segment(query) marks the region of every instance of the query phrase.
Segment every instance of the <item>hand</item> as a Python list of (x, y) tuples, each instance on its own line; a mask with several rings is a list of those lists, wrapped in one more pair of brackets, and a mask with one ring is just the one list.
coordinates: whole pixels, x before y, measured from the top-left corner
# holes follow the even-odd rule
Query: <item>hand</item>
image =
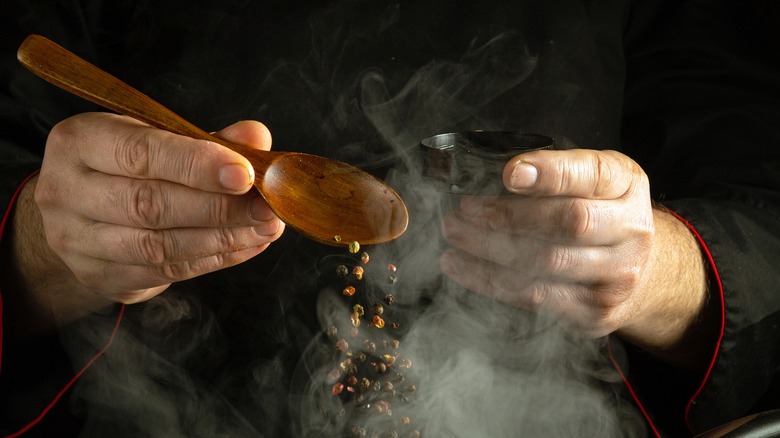
[(514, 195), (495, 197), (464, 197), (458, 210), (447, 214), (443, 220), (443, 235), (453, 247), (442, 255), (441, 264), (446, 274), (467, 288), (518, 307), (553, 315), (566, 327), (585, 336), (600, 336), (616, 332), (648, 348), (666, 349), (680, 342), (703, 310), (707, 292), (702, 258), (696, 242), (685, 227), (669, 214), (653, 208), (650, 197), (648, 177), (635, 162), (616, 151), (576, 150), (564, 151), (537, 151), (515, 157), (505, 168), (504, 184)]
[[(260, 253), (283, 232), (284, 226), (252, 187), (253, 169), (243, 157), (215, 143), (183, 137), (150, 127), (127, 117), (102, 113), (76, 115), (60, 123), (50, 133), (40, 174), (34, 184), (36, 201), (48, 245), (38, 242), (39, 251), (52, 251), (58, 256), (47, 259), (39, 254), (18, 255), (17, 263), (27, 289), (46, 289), (70, 276), (89, 293), (81, 294), (93, 301), (131, 303), (147, 300), (165, 290), (170, 284), (241, 263)], [(270, 133), (258, 122), (239, 122), (215, 135), (260, 149), (270, 149)], [(21, 232), (20, 227), (32, 229), (34, 220), (15, 220), (15, 234)], [(32, 244), (17, 246), (17, 252), (31, 251)], [(51, 302), (54, 294), (33, 291)], [(74, 291), (61, 300), (79, 300)], [(58, 263), (65, 263), (67, 273), (62, 270)], [(32, 236), (20, 238), (30, 244)]]

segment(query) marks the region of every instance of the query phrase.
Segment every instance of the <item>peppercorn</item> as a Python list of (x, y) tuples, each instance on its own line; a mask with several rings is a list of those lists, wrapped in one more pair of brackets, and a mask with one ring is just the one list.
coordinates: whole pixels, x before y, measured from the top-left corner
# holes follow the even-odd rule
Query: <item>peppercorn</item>
[(350, 285), (348, 286), (346, 286), (343, 290), (343, 295), (351, 297), (351, 296), (355, 295), (356, 291), (355, 287), (354, 287)]
[(378, 315), (374, 315), (374, 317), (372, 319), (372, 325), (373, 325), (378, 328), (383, 328), (385, 324), (385, 321)]
[(345, 277), (349, 272), (348, 267), (342, 264), (338, 265), (336, 269), (336, 273), (338, 277)]
[(384, 299), (385, 303), (389, 305), (391, 305), (395, 303), (395, 300), (393, 295), (391, 294), (387, 294)]
[(361, 255), (361, 261), (363, 264), (367, 264), (370, 260), (370, 257), (368, 253), (367, 252), (363, 252)]
[(336, 344), (336, 349), (340, 351), (344, 351), (348, 350), (349, 346), (348, 342), (344, 339), (339, 339)]
[(372, 313), (375, 315), (382, 315), (384, 311), (384, 307), (380, 304), (378, 303), (372, 306)]
[(358, 280), (362, 280), (364, 272), (364, 271), (363, 267), (359, 266), (355, 266), (352, 271), (355, 276)]
[(350, 253), (355, 254), (360, 250), (360, 246), (359, 242), (355, 241), (353, 241), (349, 243), (349, 247), (348, 248)]

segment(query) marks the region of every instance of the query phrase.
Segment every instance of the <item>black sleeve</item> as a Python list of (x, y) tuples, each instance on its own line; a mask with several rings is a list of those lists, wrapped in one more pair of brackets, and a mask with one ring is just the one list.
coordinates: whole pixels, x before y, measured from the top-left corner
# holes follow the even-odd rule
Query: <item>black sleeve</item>
[[(721, 337), (705, 375), (697, 378), (696, 384), (679, 391), (658, 379), (668, 373), (643, 373), (668, 395), (676, 392), (681, 399), (676, 421), (683, 418), (692, 432), (700, 432), (755, 411), (780, 406), (777, 384), (780, 359), (780, 265), (777, 260), (780, 253), (780, 124), (780, 58), (768, 35), (765, 17), (780, 10), (768, 2), (687, 1), (648, 6), (638, 2), (627, 32), (627, 78), (623, 138), (626, 153), (636, 159), (648, 173), (654, 198), (687, 220), (699, 236), (704, 253), (710, 260), (710, 299), (721, 301)], [(669, 401), (647, 395), (651, 409)]]
[[(11, 1), (0, 4), (0, 213), (5, 214), (0, 230), (0, 243), (3, 249), (0, 255), (0, 341), (0, 434), (4, 435), (16, 432), (29, 425), (42, 413), (48, 413), (35, 430), (56, 430), (64, 436), (76, 433), (81, 419), (70, 414), (67, 402), (58, 403), (47, 411), (47, 406), (75, 375), (74, 367), (83, 366), (82, 358), (71, 358), (64, 350), (56, 334), (22, 342), (16, 338), (7, 325), (9, 315), (14, 313), (13, 286), (5, 250), (8, 244), (15, 196), (24, 182), (40, 168), (48, 132), (56, 123), (70, 115), (93, 108), (56, 89), (22, 67), (16, 59), (16, 50), (26, 36), (32, 33), (48, 35), (59, 34), (64, 28), (77, 29), (75, 16), (90, 17), (79, 5), (62, 2), (57, 5), (34, 5)], [(88, 45), (90, 40), (84, 39), (80, 44)]]

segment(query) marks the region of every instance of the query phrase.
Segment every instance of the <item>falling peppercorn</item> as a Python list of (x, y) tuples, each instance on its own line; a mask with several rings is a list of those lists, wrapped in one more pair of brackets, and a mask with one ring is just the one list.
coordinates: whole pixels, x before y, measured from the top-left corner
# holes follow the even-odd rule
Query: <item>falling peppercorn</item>
[(359, 242), (355, 241), (353, 241), (349, 243), (349, 247), (348, 248), (350, 253), (355, 254), (360, 250), (360, 246)]
[(347, 285), (343, 290), (343, 295), (352, 297), (351, 296), (355, 295), (356, 291), (355, 287), (350, 285)]
[(367, 264), (370, 260), (370, 257), (368, 253), (367, 252), (363, 252), (361, 255), (361, 261), (363, 264)]
[(364, 272), (364, 269), (360, 266), (355, 266), (352, 271), (355, 276), (358, 280), (362, 280)]
[(349, 271), (346, 265), (340, 264), (342, 265), (338, 265), (336, 269), (336, 273), (338, 277), (344, 277), (348, 275)]

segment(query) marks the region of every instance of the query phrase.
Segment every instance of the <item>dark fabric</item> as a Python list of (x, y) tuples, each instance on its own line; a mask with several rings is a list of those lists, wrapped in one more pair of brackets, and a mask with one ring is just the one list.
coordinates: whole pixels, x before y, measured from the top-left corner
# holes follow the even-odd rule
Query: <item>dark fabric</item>
[[(778, 379), (780, 306), (780, 232), (780, 126), (777, 122), (780, 111), (780, 55), (772, 46), (771, 30), (765, 24), (767, 17), (778, 17), (779, 8), (769, 2), (756, 1), (747, 3), (690, 1), (666, 4), (636, 18), (626, 37), (627, 82), (622, 141), (626, 153), (638, 161), (649, 175), (653, 197), (688, 220), (699, 232), (713, 257), (724, 288), (726, 322), (723, 339), (711, 378), (691, 408), (690, 421), (699, 432), (716, 426), (725, 419), (741, 417), (748, 412), (780, 405), (780, 393), (768, 389)], [(683, 407), (691, 393), (690, 385), (680, 394)], [(663, 380), (649, 378), (648, 387), (662, 387)]]
[[(48, 85), (19, 66), (14, 52), (26, 34), (41, 33), (135, 86), (208, 131), (245, 119), (258, 119), (271, 128), (275, 149), (311, 152), (351, 162), (390, 180), (414, 205), (416, 182), (414, 149), (420, 139), (440, 132), (475, 129), (521, 129), (555, 136), (560, 145), (570, 140), (581, 147), (619, 149), (638, 161), (649, 174), (654, 198), (693, 222), (712, 252), (725, 287), (727, 324), (714, 371), (689, 418), (697, 432), (760, 408), (777, 407), (780, 401), (764, 388), (775, 378), (780, 357), (777, 326), (780, 315), (779, 271), (780, 139), (780, 77), (776, 53), (761, 45), (769, 2), (625, 1), (380, 1), (306, 2), (71, 0), (2, 2), (0, 71), (0, 196), (5, 206), (22, 178), (38, 165), (50, 127), (68, 116), (99, 109)], [(255, 259), (233, 269), (178, 284), (158, 299), (128, 309), (121, 338), (60, 407), (87, 436), (143, 436), (151, 434), (197, 436), (296, 436), (298, 379), (307, 369), (303, 356), (321, 329), (315, 307), (317, 295), (329, 287), (323, 261), (332, 260), (334, 250), (315, 245), (288, 229), (282, 240)], [(40, 344), (41, 356), (19, 359), (36, 365), (2, 370), (0, 397), (6, 405), (14, 404), (18, 393), (9, 388), (25, 387), (30, 405), (47, 403), (55, 376), (59, 379), (100, 349), (108, 322), (82, 321)], [(683, 409), (699, 381), (632, 353), (629, 372), (654, 420), (672, 435), (686, 434)], [(0, 431), (11, 431), (24, 420), (8, 417), (1, 413)], [(56, 416), (34, 429), (60, 436)], [(414, 222), (406, 239), (431, 240)], [(22, 382), (45, 381), (38, 390)]]

